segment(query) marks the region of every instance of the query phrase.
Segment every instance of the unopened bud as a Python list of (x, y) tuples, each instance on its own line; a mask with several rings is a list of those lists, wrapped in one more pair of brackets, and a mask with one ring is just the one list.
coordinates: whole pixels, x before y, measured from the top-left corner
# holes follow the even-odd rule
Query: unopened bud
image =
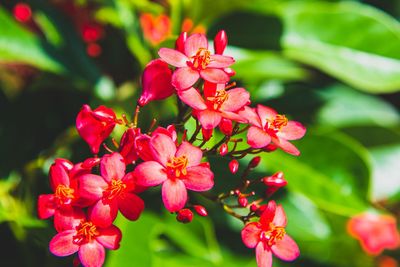
[(205, 216), (209, 215), (208, 214), (207, 210), (205, 209), (206, 208), (200, 205), (194, 205), (194, 208), (197, 214), (204, 217)]
[(254, 203), (250, 205), (250, 211), (252, 212), (256, 212), (259, 208), (257, 204)]
[(219, 154), (222, 156), (226, 155), (228, 152), (228, 145), (225, 143), (224, 143), (220, 146), (219, 150)]
[(249, 165), (250, 168), (254, 168), (258, 166), (261, 160), (261, 157), (259, 156), (254, 157), (250, 162)]
[(275, 151), (277, 148), (277, 146), (273, 144), (269, 143), (271, 144), (269, 144), (265, 147), (264, 148), (265, 151), (270, 152)]
[(186, 41), (187, 37), (187, 32), (182, 32), (177, 39), (175, 43), (175, 49), (181, 52), (181, 53), (185, 53), (184, 45)]
[(224, 30), (222, 30), (218, 32), (214, 39), (214, 48), (215, 54), (219, 54), (222, 55), (227, 45), (228, 41), (226, 33)]
[(238, 198), (238, 202), (239, 206), (244, 207), (246, 207), (248, 204), (248, 200), (247, 198), (243, 196), (239, 196)]
[(271, 176), (265, 177), (262, 180), (265, 185), (268, 186), (266, 193), (268, 197), (269, 196), (270, 196), (278, 190), (278, 189), (287, 185), (287, 181), (284, 179), (284, 175), (283, 172), (277, 172)]
[(82, 168), (89, 169), (90, 169), (99, 164), (100, 162), (100, 158), (96, 157), (94, 158), (89, 158), (85, 160), (82, 164)]
[(222, 133), (227, 136), (231, 136), (232, 134), (233, 127), (232, 125), (232, 121), (228, 119), (224, 118), (222, 118), (221, 123), (220, 121), (219, 127)]
[(235, 160), (230, 161), (229, 164), (229, 168), (232, 174), (234, 174), (238, 171), (239, 167), (239, 163), (238, 161), (234, 159)]
[(202, 132), (203, 138), (206, 142), (207, 141), (212, 137), (213, 129), (206, 129), (202, 128)]
[(193, 217), (193, 212), (189, 209), (182, 209), (177, 212), (177, 216), (176, 217), (177, 221), (184, 223), (188, 223), (192, 221)]

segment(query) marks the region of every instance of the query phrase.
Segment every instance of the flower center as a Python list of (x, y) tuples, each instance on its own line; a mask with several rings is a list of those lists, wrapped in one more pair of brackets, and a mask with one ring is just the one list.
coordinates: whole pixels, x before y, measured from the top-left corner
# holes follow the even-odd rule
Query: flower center
[(266, 128), (267, 130), (271, 130), (275, 132), (279, 132), (280, 131), (282, 127), (286, 126), (288, 122), (288, 120), (285, 115), (283, 115), (277, 114), (275, 118), (267, 120)]
[(171, 177), (180, 178), (178, 177), (184, 176), (188, 173), (187, 172), (186, 168), (188, 164), (188, 158), (184, 155), (179, 157), (174, 157), (170, 160), (168, 161), (167, 166), (167, 174)]
[(125, 183), (124, 184), (121, 180), (113, 179), (112, 178), (111, 182), (105, 192), (105, 196), (110, 200), (120, 195), (126, 188), (127, 187)]
[(211, 54), (209, 50), (205, 48), (199, 48), (195, 55), (193, 56), (192, 57), (192, 67), (195, 69), (200, 70), (204, 70), (210, 62), (211, 60)]
[(95, 237), (99, 235), (99, 233), (97, 230), (95, 225), (91, 222), (81, 222), (79, 226), (77, 228), (77, 232), (75, 236), (73, 238), (73, 242), (80, 245), (82, 243), (87, 242), (91, 242), (91, 240)]
[(286, 232), (284, 228), (285, 227), (277, 226), (276, 226), (272, 223), (271, 222), (268, 229), (261, 232), (260, 235), (260, 240), (262, 241), (270, 247), (276, 244), (277, 241), (282, 240)]
[(60, 205), (65, 204), (70, 204), (72, 200), (73, 198), (74, 200), (74, 189), (71, 188), (65, 185), (60, 184), (57, 187), (54, 194), (56, 198), (57, 198)]
[(213, 96), (207, 97), (207, 101), (210, 107), (211, 108), (212, 108), (215, 110), (219, 110), (223, 103), (228, 99), (228, 95), (226, 91), (223, 89), (221, 90), (217, 90), (215, 96)]

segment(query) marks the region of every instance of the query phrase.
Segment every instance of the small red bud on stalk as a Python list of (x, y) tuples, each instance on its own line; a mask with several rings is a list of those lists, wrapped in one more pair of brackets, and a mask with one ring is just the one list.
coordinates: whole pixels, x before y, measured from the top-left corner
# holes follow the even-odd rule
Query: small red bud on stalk
[(102, 158), (98, 158), (96, 157), (94, 158), (89, 158), (85, 160), (82, 164), (82, 167), (85, 168), (90, 169), (99, 164), (101, 159)]
[(250, 162), (249, 165), (250, 168), (256, 168), (259, 164), (261, 160), (261, 157), (259, 156), (254, 157)]
[(31, 9), (29, 5), (24, 3), (19, 3), (15, 5), (13, 10), (13, 14), (16, 20), (22, 23), (28, 22), (31, 18), (32, 17), (32, 13)]
[(239, 167), (239, 163), (238, 161), (234, 159), (235, 160), (230, 161), (229, 164), (229, 168), (232, 174), (234, 174), (238, 171)]
[(206, 208), (200, 205), (194, 205), (194, 208), (197, 214), (204, 217), (204, 216), (208, 216), (208, 213), (206, 209), (204, 209)]
[(287, 185), (287, 181), (284, 179), (284, 175), (283, 172), (278, 172), (268, 177), (264, 177), (262, 180), (265, 185), (269, 187), (267, 188), (266, 192), (266, 195), (269, 197), (278, 190), (278, 189)]
[(210, 140), (211, 136), (212, 138), (213, 129), (206, 129), (202, 128), (202, 133), (204, 141), (206, 141)]
[(223, 134), (227, 136), (231, 136), (232, 134), (233, 129), (232, 122), (231, 120), (224, 118), (223, 117), (219, 125), (220, 130)]
[(177, 212), (177, 216), (176, 217), (177, 221), (184, 223), (188, 223), (192, 221), (193, 217), (193, 212), (189, 209), (182, 209)]
[(215, 54), (219, 54), (222, 55), (227, 45), (228, 41), (226, 33), (224, 30), (222, 30), (218, 32), (214, 39), (214, 48)]
[(225, 143), (224, 143), (220, 146), (219, 150), (219, 154), (222, 156), (226, 155), (228, 152), (228, 145)]
[(258, 205), (253, 203), (253, 204), (250, 205), (250, 211), (252, 212), (256, 212), (259, 208), (259, 206)]
[(187, 38), (187, 32), (182, 32), (177, 39), (175, 43), (175, 49), (181, 52), (181, 53), (185, 53), (184, 45)]
[(248, 204), (248, 199), (244, 196), (239, 196), (238, 198), (238, 202), (239, 206), (244, 207), (246, 207)]

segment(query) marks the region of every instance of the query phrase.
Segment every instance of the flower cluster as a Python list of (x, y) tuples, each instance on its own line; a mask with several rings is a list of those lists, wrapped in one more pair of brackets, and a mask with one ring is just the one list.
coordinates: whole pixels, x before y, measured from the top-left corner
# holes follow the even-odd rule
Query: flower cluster
[[(250, 160), (243, 172), (239, 175), (240, 159), (249, 155), (273, 151), (278, 148), (292, 155), (299, 155), (299, 151), (289, 140), (301, 139), (307, 130), (299, 122), (293, 121), (269, 107), (261, 105), (250, 107), (250, 94), (245, 88), (235, 87), (235, 83), (230, 81), (235, 74), (231, 67), (235, 62), (234, 58), (224, 54), (227, 43), (226, 32), (220, 31), (214, 39), (214, 52), (210, 50), (206, 36), (198, 33), (189, 36), (184, 32), (177, 39), (175, 49), (161, 47), (159, 54), (160, 58), (152, 61), (146, 66), (142, 76), (142, 93), (138, 100), (134, 118), (131, 122), (123, 115), (119, 119), (112, 109), (102, 106), (93, 110), (87, 105), (83, 106), (76, 119), (76, 127), (79, 134), (89, 147), (94, 156), (82, 162), (74, 164), (65, 159), (56, 159), (50, 170), (50, 185), (54, 193), (40, 196), (38, 203), (39, 218), (46, 219), (54, 216), (54, 226), (57, 233), (50, 243), (50, 251), (56, 256), (66, 256), (78, 252), (80, 262), (85, 266), (102, 266), (105, 256), (104, 248), (117, 249), (122, 236), (121, 231), (113, 224), (118, 212), (131, 221), (139, 219), (145, 204), (139, 195), (151, 187), (161, 186), (161, 200), (168, 211), (175, 214), (179, 222), (187, 223), (193, 220), (194, 212), (200, 216), (207, 216), (207, 209), (189, 199), (188, 190), (193, 191), (220, 204), (224, 211), (241, 220), (245, 225), (242, 234), (243, 243), (248, 247), (256, 249), (256, 256), (259, 267), (271, 267), (273, 254), (284, 260), (290, 261), (298, 258), (299, 250), (296, 244), (285, 231), (286, 215), (282, 207), (269, 198), (280, 188), (288, 184), (282, 172), (257, 179), (248, 179), (250, 172), (260, 164), (261, 156), (256, 156)], [(178, 111), (176, 124), (144, 131), (137, 126), (140, 108), (152, 101), (164, 99), (173, 95), (177, 96)], [(234, 185), (225, 192), (206, 192), (214, 187), (214, 174), (207, 159), (211, 155), (230, 158), (229, 167), (230, 173), (240, 176), (239, 186)], [(126, 127), (119, 143), (113, 139), (115, 150), (102, 145), (116, 127)], [(256, 186), (265, 188), (265, 193), (259, 196), (252, 190)], [(186, 129), (189, 118), (195, 119), (196, 125), (194, 129)], [(237, 209), (246, 209), (248, 214), (238, 213)], [(232, 200), (236, 200), (237, 204), (232, 204)]]

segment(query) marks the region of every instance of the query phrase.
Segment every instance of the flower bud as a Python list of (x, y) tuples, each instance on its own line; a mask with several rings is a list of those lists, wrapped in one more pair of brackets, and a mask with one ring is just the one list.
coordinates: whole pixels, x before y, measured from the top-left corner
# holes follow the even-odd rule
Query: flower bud
[(222, 55), (227, 45), (228, 41), (226, 33), (224, 30), (222, 30), (218, 32), (214, 39), (214, 48), (215, 54), (219, 54)]
[(224, 118), (222, 118), (221, 123), (220, 121), (219, 127), (222, 133), (227, 136), (231, 136), (232, 134), (233, 127), (232, 125), (232, 121), (228, 119)]
[(259, 208), (260, 207), (256, 204), (254, 203), (250, 205), (250, 211), (252, 212), (256, 212)]
[(13, 14), (16, 20), (22, 23), (28, 22), (31, 18), (32, 17), (32, 13), (31, 9), (29, 5), (25, 3), (19, 3), (15, 5), (13, 10)]
[(192, 221), (193, 217), (193, 212), (189, 209), (182, 209), (177, 212), (177, 216), (176, 217), (177, 221), (184, 223), (188, 223)]
[(194, 208), (197, 214), (204, 217), (205, 216), (209, 215), (208, 214), (207, 210), (205, 209), (206, 208), (200, 205), (194, 205)]
[(206, 142), (207, 141), (212, 137), (213, 129), (206, 129), (202, 128), (202, 132), (203, 138)]
[(284, 176), (283, 172), (278, 172), (268, 177), (264, 177), (262, 180), (265, 185), (268, 186), (266, 193), (267, 196), (270, 196), (278, 190), (278, 189), (287, 185), (287, 182), (284, 178)]
[(239, 196), (238, 198), (238, 202), (239, 206), (244, 207), (246, 207), (248, 204), (248, 200), (247, 198), (243, 196)]
[(96, 109), (92, 111), (88, 105), (84, 105), (78, 115), (76, 119), (76, 127), (79, 134), (88, 144), (93, 154), (97, 154), (99, 150), (101, 144), (111, 133), (115, 126), (116, 122), (116, 116), (113, 110), (104, 106), (100, 106)]
[(184, 54), (185, 53), (184, 46), (185, 42), (187, 38), (187, 32), (182, 32), (177, 39), (175, 43), (175, 49), (179, 51)]
[(85, 160), (82, 164), (82, 168), (88, 169), (92, 169), (92, 168), (100, 163), (100, 158), (96, 157), (94, 158), (89, 158)]
[(230, 161), (229, 164), (229, 168), (232, 174), (234, 174), (238, 171), (239, 167), (239, 163), (238, 161), (234, 159), (235, 160)]
[(138, 128), (130, 128), (126, 130), (121, 138), (119, 150), (119, 153), (123, 156), (125, 163), (125, 164), (129, 164), (137, 160), (138, 156), (135, 146), (135, 140), (140, 134), (140, 129)]
[(254, 157), (250, 162), (249, 165), (250, 168), (254, 168), (258, 166), (261, 160), (261, 157), (259, 156)]
[(228, 145), (225, 143), (223, 143), (219, 148), (219, 154), (222, 156), (226, 155), (228, 152)]
[(265, 147), (264, 148), (265, 151), (270, 152), (275, 151), (277, 148), (277, 146), (271, 143), (269, 144)]
[(168, 68), (168, 64), (160, 59), (156, 59), (147, 64), (143, 72), (142, 77), (142, 93), (138, 101), (139, 106), (143, 106), (154, 100), (161, 100), (166, 98), (170, 96), (174, 93), (174, 88), (171, 83), (172, 71)]

